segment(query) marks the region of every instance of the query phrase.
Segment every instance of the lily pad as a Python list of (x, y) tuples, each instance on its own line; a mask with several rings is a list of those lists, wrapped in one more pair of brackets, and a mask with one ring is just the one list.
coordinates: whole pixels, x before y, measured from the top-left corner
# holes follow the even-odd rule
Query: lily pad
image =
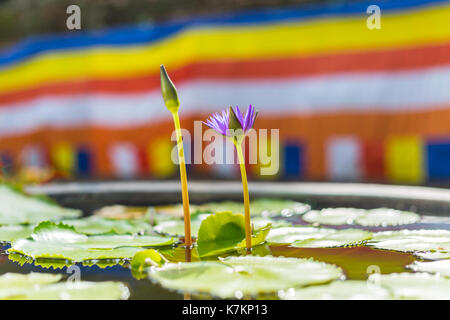
[(92, 259), (107, 259), (130, 258), (143, 247), (153, 247), (173, 245), (177, 239), (154, 235), (107, 235), (87, 236), (76, 232), (73, 227), (62, 224), (57, 224), (50, 222), (44, 222), (37, 226), (31, 235), (32, 240), (26, 239), (21, 239), (13, 242), (9, 252), (17, 253), (29, 256), (33, 258), (44, 258), (65, 259), (75, 262), (79, 262)]
[[(11, 253), (7, 256), (9, 260), (16, 262), (21, 266), (28, 264), (41, 267), (47, 269), (53, 269), (55, 270), (62, 269), (65, 267), (69, 267), (74, 265), (74, 262), (64, 259), (58, 258), (54, 259), (50, 258), (39, 258), (35, 260), (29, 256), (25, 256), (21, 254)], [(103, 269), (109, 267), (119, 265), (123, 265), (126, 261), (125, 259), (118, 258), (114, 259), (90, 260), (86, 260), (81, 263), (84, 266), (95, 266)]]
[(87, 260), (120, 259), (125, 258), (130, 258), (143, 249), (138, 247), (125, 247), (106, 249), (92, 249), (74, 244), (61, 242), (47, 243), (44, 241), (36, 241), (21, 239), (16, 242), (7, 252), (16, 253), (28, 256), (34, 259), (42, 258), (57, 259), (62, 259), (74, 262), (81, 262)]
[[(244, 216), (241, 214), (235, 214), (229, 211), (212, 214), (202, 221), (198, 234), (197, 246), (198, 252), (201, 257), (206, 256), (212, 256), (240, 248), (245, 240), (245, 227)], [(256, 229), (252, 235), (252, 246), (258, 245), (260, 243), (264, 242), (270, 228), (270, 225), (266, 228)]]
[(286, 220), (282, 219), (277, 219), (261, 217), (255, 217), (251, 219), (251, 223), (252, 223), (254, 228), (256, 229), (261, 228), (269, 224), (271, 224), (272, 229), (286, 227), (291, 227), (292, 223)]
[(231, 212), (220, 212), (209, 216), (209, 217), (202, 221), (198, 234), (197, 246), (199, 255), (202, 256), (209, 255), (213, 255), (230, 250), (233, 250), (245, 237), (245, 229), (244, 216), (241, 214), (234, 214)]
[[(14, 288), (28, 287), (36, 285), (44, 285), (58, 282), (62, 277), (62, 275), (58, 274), (37, 273), (21, 274), (11, 273), (7, 273), (0, 276), (0, 292), (6, 289), (16, 287)], [(1, 294), (0, 297), (4, 297)]]
[(148, 207), (135, 207), (119, 205), (114, 205), (110, 206), (106, 206), (94, 211), (94, 216), (103, 217), (103, 218), (121, 220), (137, 219), (141, 219), (145, 217), (148, 211)]
[(44, 300), (120, 300), (128, 299), (129, 295), (129, 290), (125, 285), (119, 282), (108, 281), (102, 282), (96, 282), (80, 281), (78, 282), (64, 282), (58, 283), (41, 288), (34, 288), (34, 290), (27, 292), (22, 296), (17, 296), (9, 299)]
[(368, 245), (381, 249), (406, 252), (427, 251), (450, 251), (450, 231), (446, 230), (403, 230), (399, 231), (390, 231), (374, 233), (373, 238), (368, 243)]
[(374, 274), (369, 276), (369, 280), (378, 284), (383, 287), (387, 288), (391, 293), (395, 299), (419, 299), (427, 300), (431, 299), (435, 300), (446, 300), (450, 299), (450, 279), (436, 276), (426, 273), (394, 273), (390, 274)]
[(450, 251), (435, 251), (431, 252), (415, 252), (414, 255), (422, 259), (427, 260), (433, 260), (450, 259)]
[(372, 233), (364, 230), (356, 229), (346, 229), (342, 230), (338, 230), (332, 233), (328, 234), (316, 239), (311, 239), (296, 241), (290, 245), (294, 247), (309, 248), (323, 248), (338, 247), (359, 245), (372, 237)]
[(371, 238), (373, 233), (367, 231), (356, 229), (334, 230), (334, 229), (314, 227), (309, 227), (297, 226), (299, 227), (279, 228), (271, 230), (266, 240), (271, 244), (290, 244), (295, 247), (312, 248), (338, 247), (359, 244)]
[(195, 246), (192, 248), (187, 248), (183, 246), (179, 246), (170, 248), (164, 248), (158, 249), (159, 253), (164, 256), (164, 258), (173, 263), (184, 262), (189, 262), (200, 261), (200, 256), (199, 258), (197, 247)]
[[(260, 216), (267, 217), (280, 216), (289, 217), (295, 215), (302, 214), (310, 210), (310, 206), (306, 204), (294, 201), (277, 199), (260, 198), (251, 201), (250, 206), (250, 211), (252, 216)], [(212, 202), (197, 206), (197, 212), (206, 212), (215, 213), (225, 211), (230, 211), (234, 213), (244, 213), (244, 206), (242, 202), (228, 201), (221, 202)]]
[[(264, 243), (272, 227), (270, 223), (260, 228), (254, 230), (252, 235), (251, 238), (251, 245), (253, 249), (255, 247), (262, 243)], [(242, 248), (246, 248), (246, 239), (243, 239), (240, 244), (239, 244), (235, 247), (238, 249)]]
[(351, 208), (327, 208), (319, 211), (314, 210), (306, 213), (302, 216), (302, 219), (307, 222), (328, 225), (339, 225), (352, 224), (355, 219), (359, 216), (364, 214), (365, 210), (361, 209)]
[[(154, 231), (163, 234), (180, 237), (184, 236), (185, 231), (184, 228), (184, 220), (167, 220), (160, 223), (154, 227)], [(198, 219), (192, 219), (191, 222), (191, 235), (197, 238), (200, 227), (202, 220)]]
[(352, 208), (327, 208), (319, 211), (312, 211), (308, 212), (302, 216), (302, 219), (310, 223), (314, 223), (326, 225), (336, 225), (355, 224), (369, 227), (374, 227), (383, 226), (381, 227), (402, 225), (415, 223), (420, 220), (420, 216), (415, 213), (386, 208), (380, 208), (368, 210)]
[(69, 282), (57, 282), (61, 279), (61, 275), (46, 274), (40, 273), (20, 274), (8, 273), (0, 276), (0, 299), (41, 300), (83, 300), (87, 299), (91, 300), (96, 299), (104, 300), (119, 299), (127, 299), (129, 295), (128, 288), (119, 282), (87, 282), (83, 281)]
[(10, 242), (21, 238), (25, 238), (29, 237), (32, 232), (34, 228), (33, 226), (21, 225), (6, 225), (4, 226), (0, 226), (0, 242)]
[(129, 220), (121, 220), (104, 218), (96, 216), (91, 216), (89, 217), (80, 219), (62, 220), (63, 223), (74, 227), (77, 232), (90, 235), (111, 233), (116, 234), (135, 234), (147, 232), (151, 232), (151, 227), (149, 223), (141, 219)]
[(335, 281), (326, 285), (313, 286), (305, 288), (297, 289), (291, 293), (289, 291), (284, 298), (288, 300), (383, 300), (391, 298), (389, 291), (382, 287), (370, 283), (366, 281), (350, 280), (344, 281)]
[(24, 194), (6, 185), (0, 185), (0, 225), (21, 224), (33, 224), (47, 220), (55, 220), (65, 218), (76, 218), (81, 215), (81, 211), (73, 209), (68, 209), (61, 207), (54, 203), (35, 197)]
[[(156, 217), (163, 218), (177, 218), (182, 219), (184, 216), (184, 209), (182, 204), (175, 204), (173, 205), (167, 205), (157, 206), (151, 207), (154, 215), (156, 215)], [(195, 204), (190, 204), (190, 209), (191, 215), (193, 218), (196, 214), (201, 213), (201, 210), (199, 210), (198, 206), (194, 205)]]
[(429, 262), (420, 262), (416, 261), (412, 264), (408, 265), (407, 267), (414, 271), (419, 272), (425, 272), (437, 274), (448, 277), (450, 277), (450, 259), (446, 259), (448, 260), (444, 260)]
[(195, 294), (207, 294), (221, 298), (233, 298), (256, 297), (262, 295), (274, 295), (280, 290), (285, 290), (292, 287), (299, 287), (307, 285), (325, 283), (343, 276), (341, 269), (333, 265), (308, 259), (289, 258), (265, 256), (265, 257), (246, 256), (244, 257), (231, 257), (218, 261), (209, 261), (173, 264), (166, 265), (161, 268), (149, 268), (149, 277), (154, 281), (169, 289)]
[(146, 250), (140, 251), (136, 253), (131, 261), (131, 271), (134, 277), (138, 279), (146, 278), (143, 272), (144, 268), (151, 266), (156, 266), (160, 267), (168, 261), (160, 253), (153, 249)]
[[(154, 230), (159, 233), (179, 237), (184, 236), (184, 220), (167, 220), (160, 223), (154, 227)], [(254, 229), (259, 229), (271, 223), (272, 227), (273, 228), (285, 227), (293, 225), (291, 223), (285, 220), (259, 217), (256, 217), (251, 219)], [(191, 234), (193, 237), (197, 237), (200, 226), (203, 220), (211, 214), (202, 214), (191, 220)]]
[(267, 242), (271, 244), (289, 244), (298, 241), (313, 239), (317, 239), (325, 236), (336, 231), (334, 229), (314, 227), (295, 226), (297, 227), (292, 227), (276, 228), (271, 230), (267, 238)]
[(365, 214), (357, 216), (354, 221), (357, 224), (364, 226), (378, 227), (379, 226), (395, 226), (399, 225), (412, 224), (417, 222), (420, 220), (420, 216), (416, 213), (386, 208), (379, 208), (377, 209), (368, 210)]

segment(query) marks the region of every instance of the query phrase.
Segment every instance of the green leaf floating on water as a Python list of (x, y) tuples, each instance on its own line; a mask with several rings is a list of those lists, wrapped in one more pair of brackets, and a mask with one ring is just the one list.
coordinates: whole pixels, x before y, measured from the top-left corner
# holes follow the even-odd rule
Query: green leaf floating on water
[(368, 245), (381, 249), (408, 252), (424, 251), (450, 252), (450, 231), (446, 230), (403, 230), (399, 231), (390, 231), (374, 233), (373, 238), (368, 243)]
[(15, 299), (38, 300), (120, 300), (128, 299), (129, 295), (129, 290), (125, 285), (119, 282), (108, 281), (102, 282), (95, 282), (81, 281), (79, 282), (63, 282), (28, 291), (22, 296), (16, 296)]
[(380, 208), (368, 210), (352, 208), (327, 208), (319, 211), (315, 210), (308, 212), (302, 216), (302, 219), (310, 223), (314, 223), (326, 225), (336, 225), (355, 224), (369, 227), (379, 227), (403, 225), (415, 223), (420, 220), (420, 216), (412, 212), (398, 210), (386, 208)]
[(342, 270), (336, 266), (308, 259), (274, 257), (268, 256), (262, 257), (247, 256), (243, 257), (229, 257), (220, 261), (209, 261), (173, 264), (168, 264), (161, 268), (149, 268), (149, 278), (169, 289), (195, 294), (207, 294), (221, 298), (233, 298), (254, 297), (262, 295), (272, 295), (281, 290), (308, 285), (324, 283), (337, 279), (343, 276)]
[(314, 286), (288, 291), (283, 298), (289, 300), (380, 300), (391, 299), (391, 296), (388, 290), (380, 286), (378, 286), (367, 281), (349, 280), (344, 281), (335, 281), (325, 285)]
[(371, 238), (373, 233), (367, 231), (356, 229), (352, 229), (336, 230), (327, 228), (309, 227), (298, 226), (296, 227), (272, 229), (269, 233), (266, 241), (270, 244), (290, 244), (294, 247), (311, 248), (339, 247), (359, 244)]
[[(163, 234), (180, 237), (184, 235), (184, 220), (169, 220), (165, 221), (159, 223), (158, 225), (154, 227), (154, 231)], [(201, 219), (191, 219), (191, 234), (193, 237), (197, 237), (202, 221)]]
[(6, 225), (4, 226), (0, 226), (0, 242), (10, 242), (18, 239), (25, 238), (29, 237), (30, 236), (32, 232), (34, 227), (33, 226), (21, 225)]
[(435, 251), (431, 252), (414, 252), (414, 255), (422, 259), (429, 260), (433, 260), (450, 259), (450, 251)]
[[(288, 200), (274, 199), (262, 198), (258, 199), (252, 200), (250, 204), (250, 211), (252, 216), (261, 216), (266, 217), (281, 216), (288, 217), (293, 215), (302, 214), (310, 210), (310, 206), (306, 204), (294, 201)], [(214, 213), (226, 211), (230, 211), (234, 213), (244, 213), (244, 208), (243, 203), (232, 201), (225, 201), (221, 202), (210, 202), (196, 207), (197, 213), (203, 213), (207, 212)]]
[[(142, 220), (115, 220), (93, 216), (87, 218), (79, 219), (63, 220), (62, 223), (75, 228), (70, 230), (89, 235), (100, 234), (137, 234), (151, 231), (151, 227), (150, 224)], [(0, 242), (9, 242), (23, 238), (28, 238), (32, 233), (35, 226), (27, 225), (6, 225), (4, 226), (0, 226)]]
[(414, 271), (419, 272), (426, 272), (436, 274), (447, 277), (450, 277), (450, 259), (446, 259), (446, 260), (435, 261), (429, 262), (422, 262), (416, 261), (412, 264), (408, 265), (407, 267)]
[(96, 299), (103, 300), (127, 299), (129, 295), (129, 289), (120, 282), (88, 282), (84, 281), (72, 282), (57, 282), (61, 279), (61, 275), (57, 275), (40, 273), (21, 274), (9, 273), (0, 276), (0, 299), (41, 300), (92, 300)]
[(382, 275), (378, 274), (373, 274), (369, 277), (369, 281), (388, 289), (395, 299), (416, 299), (427, 300), (431, 299), (442, 300), (440, 299), (446, 300), (450, 299), (450, 279), (426, 273), (394, 273), (390, 274), (386, 274)]
[(76, 218), (81, 215), (81, 211), (73, 209), (69, 209), (63, 208), (51, 202), (32, 196), (27, 195), (12, 188), (4, 184), (0, 184), (0, 225), (21, 224), (33, 224), (48, 220), (55, 220), (65, 218)]
[(136, 253), (131, 261), (131, 271), (134, 277), (138, 279), (142, 279), (146, 276), (143, 274), (144, 268), (151, 266), (156, 266), (160, 267), (168, 261), (157, 251), (153, 249), (148, 249), (146, 250), (140, 251)]
[(420, 220), (420, 216), (416, 213), (386, 208), (379, 208), (377, 209), (367, 210), (365, 214), (356, 217), (354, 221), (357, 224), (364, 226), (371, 226), (375, 227), (380, 226), (384, 227), (387, 226), (393, 226), (411, 224), (418, 222)]
[(70, 226), (63, 223), (56, 223), (49, 221), (44, 221), (34, 228), (33, 232), (30, 236), (33, 240), (38, 241), (59, 241), (68, 243), (88, 241), (88, 236), (79, 233), (75, 230), (73, 226)]
[[(167, 220), (169, 221), (164, 221), (155, 226), (154, 230), (159, 233), (168, 235), (172, 236), (176, 236), (180, 237), (184, 235), (184, 220)], [(264, 227), (268, 224), (272, 224), (272, 228), (286, 227), (292, 225), (291, 223), (285, 220), (260, 217), (256, 217), (251, 219), (254, 229), (258, 229)], [(197, 237), (200, 226), (203, 220), (212, 214), (202, 214), (191, 220), (191, 233), (193, 237)]]
[[(245, 228), (244, 215), (240, 214), (236, 214), (229, 212), (220, 212), (209, 216), (205, 219), (202, 222), (198, 232), (197, 248), (200, 256), (214, 256), (229, 251), (237, 249), (242, 247), (242, 241), (245, 240)], [(264, 241), (270, 227), (257, 229), (252, 236), (252, 247)]]
[(151, 227), (149, 223), (143, 220), (125, 220), (109, 219), (96, 216), (92, 216), (80, 219), (62, 220), (63, 223), (74, 227), (77, 232), (90, 235), (111, 233), (118, 234), (134, 234), (147, 232), (151, 232)]
[(57, 224), (47, 221), (38, 225), (31, 236), (32, 239), (21, 239), (13, 242), (9, 252), (17, 253), (32, 257), (33, 259), (40, 258), (66, 259), (75, 262), (80, 262), (85, 260), (100, 259), (113, 259), (130, 258), (143, 247), (153, 247), (168, 246), (175, 243), (177, 239), (155, 235), (105, 235), (89, 236), (77, 233), (73, 227), (62, 224)]
[[(35, 260), (30, 257), (15, 253), (8, 254), (8, 259), (12, 261), (16, 262), (21, 266), (26, 264), (30, 264), (35, 266), (39, 266), (46, 269), (53, 269), (55, 270), (62, 269), (65, 267), (69, 267), (75, 265), (71, 261), (59, 258), (58, 259), (44, 258), (39, 258)], [(103, 269), (109, 267), (118, 265), (122, 265), (126, 263), (125, 259), (116, 258), (118, 259), (96, 260), (87, 260), (80, 263), (84, 266), (95, 266)]]
[[(269, 224), (254, 230), (252, 236), (251, 240), (251, 244), (252, 248), (257, 246), (262, 243), (264, 243), (272, 227), (270, 223)], [(245, 238), (235, 247), (238, 249), (246, 249), (246, 242)]]
[[(0, 276), (0, 290), (3, 294), (5, 289), (12, 288), (25, 288), (36, 285), (45, 285), (57, 282), (62, 279), (62, 275), (58, 274), (37, 273), (21, 274), (11, 273), (7, 273)], [(0, 295), (2, 297), (4, 295)]]
[(315, 210), (310, 211), (306, 213), (302, 216), (302, 219), (310, 223), (314, 223), (328, 225), (342, 225), (349, 224), (353, 223), (354, 219), (360, 215), (364, 214), (365, 210), (361, 209), (351, 208), (327, 208), (319, 211)]
[(200, 257), (199, 257), (197, 248), (196, 246), (192, 247), (194, 248), (188, 249), (182, 246), (177, 246), (175, 247), (158, 249), (158, 252), (166, 259), (170, 262), (174, 263), (183, 262), (189, 262), (200, 261)]
[(209, 216), (205, 219), (202, 222), (198, 232), (197, 248), (200, 256), (211, 255), (232, 250), (245, 238), (245, 231), (244, 216), (241, 214), (234, 214), (230, 212), (221, 212)]
[(342, 230), (336, 230), (335, 232), (328, 234), (316, 239), (310, 239), (296, 241), (290, 245), (294, 247), (309, 248), (326, 248), (335, 247), (352, 246), (361, 244), (372, 237), (372, 233), (370, 232), (358, 229), (346, 229)]
[(261, 228), (269, 224), (271, 224), (273, 230), (274, 228), (291, 227), (292, 223), (286, 220), (282, 219), (276, 219), (261, 217), (255, 217), (251, 219), (251, 223), (252, 223), (254, 228), (256, 229)]
[[(75, 228), (70, 230), (89, 235), (100, 234), (134, 234), (143, 233), (151, 231), (151, 227), (150, 224), (142, 220), (117, 220), (104, 218), (95, 216), (91, 216), (91, 217), (79, 219), (63, 220), (62, 223), (68, 226), (74, 227)], [(4, 226), (0, 226), (0, 242), (9, 242), (23, 238), (28, 238), (32, 233), (35, 226), (27, 225), (6, 225)]]
[(322, 237), (328, 234), (335, 232), (334, 229), (314, 227), (294, 226), (296, 227), (288, 227), (272, 229), (269, 233), (267, 238), (267, 242), (271, 244), (289, 244), (298, 241), (313, 239), (317, 239)]

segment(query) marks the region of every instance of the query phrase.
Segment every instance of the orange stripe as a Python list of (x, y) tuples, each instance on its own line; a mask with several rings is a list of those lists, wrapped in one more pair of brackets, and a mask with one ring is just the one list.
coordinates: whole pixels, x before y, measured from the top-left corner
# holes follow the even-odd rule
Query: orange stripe
[[(312, 180), (321, 180), (325, 178), (325, 160), (324, 145), (328, 138), (339, 135), (352, 135), (364, 141), (369, 141), (373, 143), (382, 143), (391, 136), (415, 135), (424, 138), (450, 137), (450, 106), (430, 111), (401, 113), (345, 113), (321, 115), (297, 115), (274, 117), (259, 117), (256, 123), (255, 129), (280, 129), (280, 141), (297, 139), (302, 141), (306, 147), (305, 151), (307, 167), (306, 178)], [(73, 129), (44, 129), (33, 134), (2, 138), (1, 150), (6, 151), (15, 158), (24, 146), (35, 143), (49, 147), (55, 143), (66, 142), (76, 145), (90, 145), (96, 153), (94, 157), (95, 161), (94, 167), (99, 170), (96, 174), (103, 177), (111, 176), (112, 170), (108, 157), (108, 148), (114, 143), (120, 141), (126, 141), (134, 143), (140, 148), (147, 148), (149, 140), (159, 137), (169, 139), (173, 128), (171, 121), (164, 121), (156, 124), (120, 130), (116, 130), (98, 127)], [(183, 118), (181, 126), (193, 132), (193, 120), (205, 120), (206, 114), (197, 115)], [(194, 170), (208, 170), (208, 165), (192, 165)]]

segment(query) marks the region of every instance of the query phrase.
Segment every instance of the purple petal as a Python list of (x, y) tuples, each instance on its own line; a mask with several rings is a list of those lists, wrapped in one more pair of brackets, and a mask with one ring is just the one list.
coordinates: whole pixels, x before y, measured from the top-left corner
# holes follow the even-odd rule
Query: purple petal
[(217, 113), (217, 112), (211, 115), (209, 119), (205, 120), (207, 121), (202, 123), (213, 129), (219, 133), (225, 135), (227, 135), (228, 125), (229, 115), (229, 111), (224, 109), (221, 113)]
[(250, 104), (245, 115), (245, 127), (244, 131), (250, 130), (253, 126), (255, 119), (256, 115), (255, 112), (255, 108), (251, 105)]
[(252, 111), (252, 106), (250, 105), (245, 114), (243, 128), (244, 132), (248, 130), (249, 128), (250, 118)]
[(244, 119), (243, 115), (240, 110), (238, 106), (236, 106), (235, 111), (234, 109), (235, 113), (235, 114), (237, 118), (241, 125), (241, 127), (245, 132), (244, 125)]

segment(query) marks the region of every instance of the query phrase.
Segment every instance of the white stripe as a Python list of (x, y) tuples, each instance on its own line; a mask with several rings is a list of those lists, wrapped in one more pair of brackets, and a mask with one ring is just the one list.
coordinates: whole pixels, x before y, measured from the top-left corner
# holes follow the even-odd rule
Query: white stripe
[(357, 180), (361, 178), (362, 169), (361, 166), (361, 152), (358, 140), (353, 137), (340, 137), (331, 139), (327, 142), (326, 149), (327, 154), (326, 156), (328, 177), (332, 180)]
[(46, 161), (45, 152), (43, 148), (38, 145), (26, 145), (22, 150), (20, 154), (20, 156), (22, 167), (32, 167), (45, 168), (47, 164)]
[(120, 143), (112, 146), (110, 150), (110, 158), (113, 165), (114, 170), (117, 176), (121, 178), (131, 178), (137, 176), (138, 172), (138, 162), (137, 151), (134, 145), (130, 143)]
[[(393, 73), (354, 73), (285, 79), (260, 79), (241, 81), (222, 81), (206, 80), (185, 82), (178, 86), (181, 104), (180, 110), (181, 116), (199, 111), (208, 112), (217, 111), (230, 105), (241, 105), (244, 109), (251, 103), (264, 115), (279, 114), (306, 114), (327, 112), (352, 111), (363, 112), (374, 111), (397, 112), (432, 109), (449, 106), (450, 102), (450, 66), (437, 68)], [(159, 90), (137, 94), (91, 94), (61, 97), (43, 97), (25, 102), (0, 106), (0, 135), (4, 136), (30, 132), (45, 126), (60, 128), (94, 125), (115, 128), (122, 128), (139, 125), (170, 118), (170, 114), (165, 108)]]

